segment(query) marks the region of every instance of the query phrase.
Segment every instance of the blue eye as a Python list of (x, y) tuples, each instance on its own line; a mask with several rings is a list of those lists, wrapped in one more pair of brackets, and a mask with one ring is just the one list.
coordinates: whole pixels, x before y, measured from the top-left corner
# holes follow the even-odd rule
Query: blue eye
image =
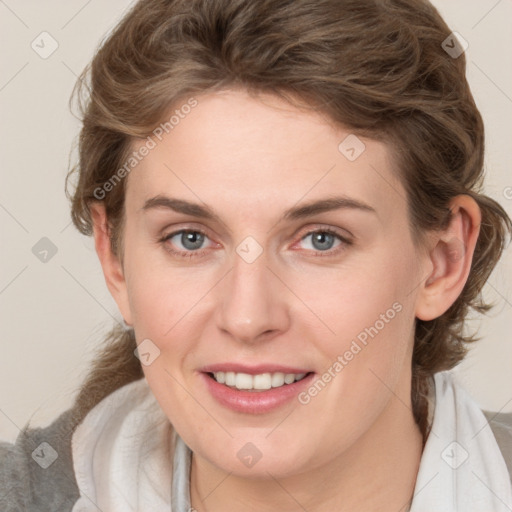
[[(186, 258), (201, 257), (209, 250), (202, 247), (205, 241), (210, 239), (205, 233), (199, 230), (183, 229), (164, 236), (160, 241), (165, 244), (167, 251), (178, 257)], [(324, 228), (310, 231), (299, 240), (303, 241), (310, 237), (312, 247), (307, 250), (312, 252), (314, 256), (333, 256), (352, 244), (352, 242), (348, 240), (336, 231), (329, 228)], [(183, 249), (177, 250), (172, 247), (180, 243)], [(339, 243), (332, 248), (337, 238)]]
[[(303, 241), (312, 236), (311, 243), (312, 247), (310, 250), (314, 257), (331, 257), (336, 256), (354, 243), (342, 235), (334, 229), (330, 228), (321, 228), (307, 232), (299, 241)], [(340, 242), (333, 248), (333, 244), (336, 239)]]
[[(172, 241), (175, 237), (181, 243), (185, 250), (175, 250), (171, 248), (167, 248), (170, 252), (179, 256), (188, 257), (193, 257), (201, 254), (205, 251), (198, 251), (203, 243), (207, 235), (201, 231), (195, 230), (180, 230), (165, 236), (162, 240), (162, 242)], [(176, 245), (175, 241), (168, 245)]]
[(317, 231), (311, 232), (302, 238), (303, 241), (311, 236), (311, 243), (313, 246), (312, 250), (316, 250), (322, 252), (330, 250), (335, 242), (336, 238), (340, 241), (340, 237), (335, 233), (325, 230)]

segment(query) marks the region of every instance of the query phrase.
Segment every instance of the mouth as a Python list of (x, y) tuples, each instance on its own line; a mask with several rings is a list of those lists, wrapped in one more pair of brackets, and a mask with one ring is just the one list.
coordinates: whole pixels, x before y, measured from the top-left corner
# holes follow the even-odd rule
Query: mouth
[[(206, 392), (220, 405), (238, 413), (251, 414), (262, 414), (269, 413), (293, 402), (297, 399), (300, 393), (310, 386), (316, 375), (313, 371), (308, 371), (298, 368), (271, 367), (272, 365), (253, 367), (235, 368), (231, 365), (218, 365), (214, 367), (204, 368), (200, 373)], [(242, 369), (246, 371), (232, 371), (236, 369)]]
[(216, 372), (205, 372), (210, 378), (218, 383), (234, 390), (259, 392), (266, 391), (275, 388), (280, 388), (285, 387), (302, 380), (314, 372), (298, 373), (268, 372), (256, 374), (250, 374), (241, 372), (225, 371), (218, 371)]

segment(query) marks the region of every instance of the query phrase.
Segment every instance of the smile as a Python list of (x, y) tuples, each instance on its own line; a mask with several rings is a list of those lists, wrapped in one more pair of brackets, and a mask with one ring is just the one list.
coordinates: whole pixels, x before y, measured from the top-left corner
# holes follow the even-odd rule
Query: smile
[(302, 380), (306, 375), (306, 373), (300, 373), (296, 374), (292, 373), (286, 374), (281, 372), (267, 373), (252, 375), (245, 373), (229, 372), (217, 372), (208, 374), (219, 383), (231, 388), (241, 390), (268, 390), (272, 388), (278, 388)]
[(315, 372), (302, 373), (267, 372), (250, 374), (245, 372), (221, 371), (213, 371), (201, 372), (200, 376), (208, 394), (219, 404), (233, 411), (249, 414), (262, 414), (270, 412), (291, 403), (298, 403), (296, 400), (299, 394), (308, 387), (316, 376)]

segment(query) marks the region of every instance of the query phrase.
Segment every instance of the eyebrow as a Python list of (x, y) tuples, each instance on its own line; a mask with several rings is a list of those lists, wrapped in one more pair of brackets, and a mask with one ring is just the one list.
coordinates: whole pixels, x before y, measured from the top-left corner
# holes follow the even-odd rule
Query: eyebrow
[[(362, 201), (342, 196), (337, 196), (314, 201), (298, 206), (293, 207), (285, 211), (281, 220), (296, 220), (305, 218), (325, 212), (341, 209), (353, 209), (377, 214), (375, 209)], [(185, 214), (200, 218), (212, 220), (222, 223), (221, 218), (208, 207), (181, 199), (173, 198), (161, 195), (158, 195), (154, 197), (146, 200), (141, 210), (145, 211), (156, 208), (164, 208), (172, 210), (176, 212)]]

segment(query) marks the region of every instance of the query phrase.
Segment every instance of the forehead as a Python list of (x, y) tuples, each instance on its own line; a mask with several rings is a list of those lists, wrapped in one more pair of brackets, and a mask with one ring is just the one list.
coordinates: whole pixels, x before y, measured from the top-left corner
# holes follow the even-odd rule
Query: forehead
[[(404, 200), (405, 195), (394, 169), (389, 148), (383, 142), (355, 136), (349, 129), (336, 126), (318, 112), (300, 110), (276, 96), (265, 95), (255, 98), (240, 90), (226, 90), (219, 92), (195, 96), (195, 107), (180, 110), (180, 105), (175, 105), (168, 117), (174, 120), (159, 137), (151, 136), (155, 144), (129, 174), (127, 193), (127, 207), (140, 209), (147, 200), (158, 194), (171, 195), (232, 209), (239, 214), (250, 215), (250, 211), (287, 209), (294, 204), (334, 194), (342, 194), (369, 204), (384, 215), (397, 208), (397, 199)], [(134, 151), (139, 151), (148, 142), (144, 139), (133, 146)]]

